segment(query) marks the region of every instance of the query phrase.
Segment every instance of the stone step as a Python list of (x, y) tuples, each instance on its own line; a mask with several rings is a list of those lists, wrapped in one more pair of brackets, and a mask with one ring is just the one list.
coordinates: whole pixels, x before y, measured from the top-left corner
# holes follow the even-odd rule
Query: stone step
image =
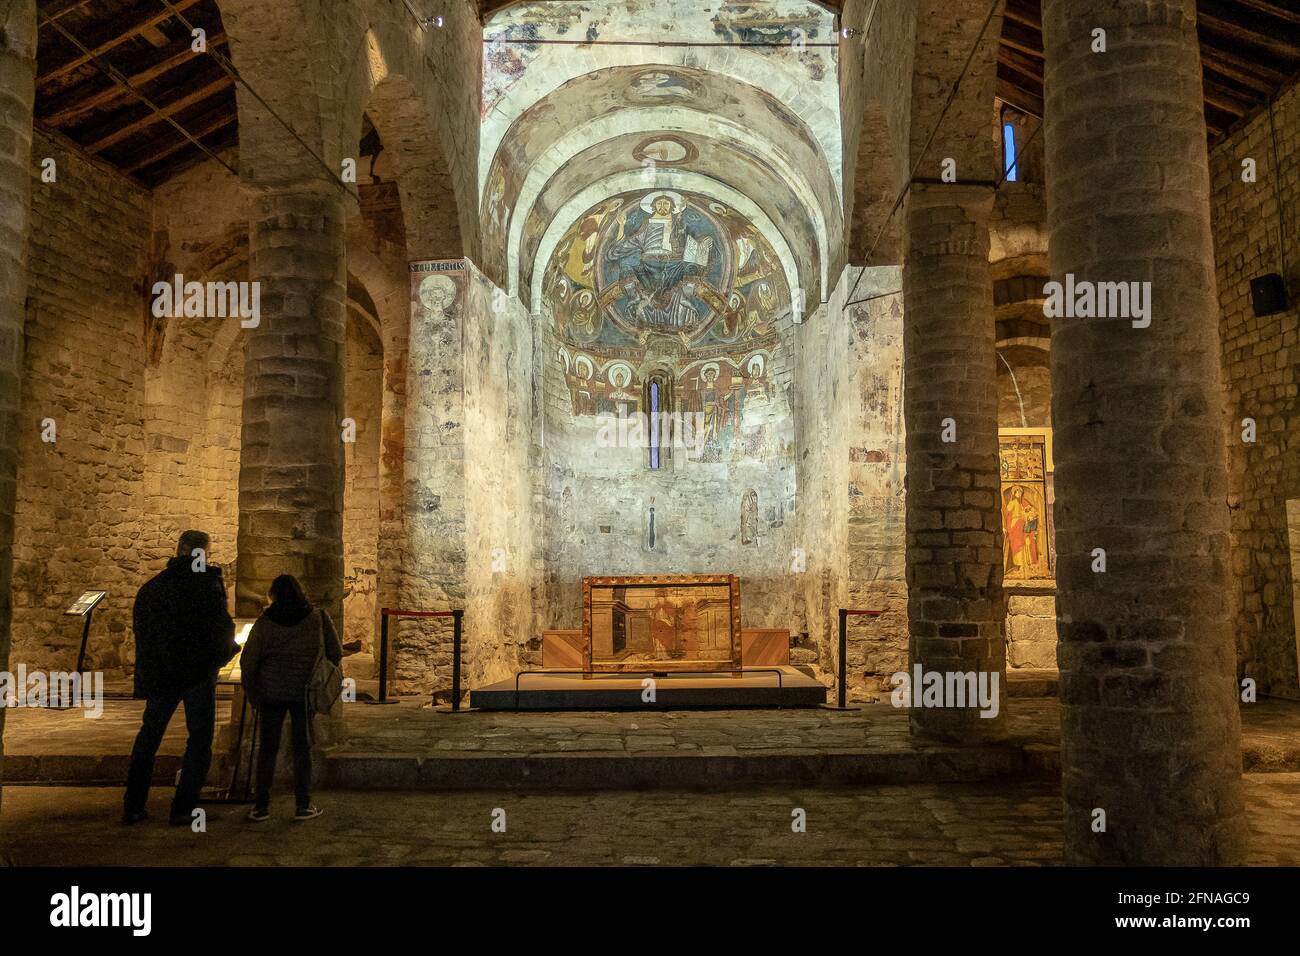
[(506, 788), (544, 790), (730, 788), (739, 785), (854, 785), (991, 780), (1022, 776), (1025, 764), (1021, 750), (1009, 744), (978, 747), (808, 753), (792, 752), (753, 754), (612, 754), (472, 755), (382, 754), (336, 751), (326, 756), (323, 778), (328, 786), (342, 789), (465, 790)]
[[(3, 763), (3, 785), (36, 784), (67, 784), (124, 786), (130, 761), (129, 753), (115, 754), (6, 754)], [(182, 759), (180, 755), (160, 755), (155, 760), (152, 782), (157, 785), (171, 785), (181, 769)], [(224, 786), (228, 779), (232, 766), (226, 755), (214, 755), (209, 777), (209, 785)]]
[(1053, 669), (1034, 669), (1021, 668), (1007, 670), (1007, 696), (1014, 698), (1059, 697), (1059, 672)]

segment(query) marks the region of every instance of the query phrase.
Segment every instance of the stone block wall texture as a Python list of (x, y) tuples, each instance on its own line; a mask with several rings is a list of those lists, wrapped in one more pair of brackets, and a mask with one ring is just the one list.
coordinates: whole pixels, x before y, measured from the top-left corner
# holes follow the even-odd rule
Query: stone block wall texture
[[(236, 317), (153, 317), (146, 302), (144, 409), (146, 452), (140, 550), (145, 574), (157, 570), (174, 554), (179, 533), (193, 527), (211, 535), (210, 561), (222, 566), (232, 608), (237, 558), (238, 489), (245, 333)], [(151, 194), (152, 237), (145, 284), (150, 298), (154, 282), (172, 283), (178, 273), (187, 281), (246, 281), (248, 277), (248, 201), (237, 179), (212, 161), (189, 169)]]
[[(5, 22), (0, 23), (0, 669), (8, 669), (10, 657), (12, 601), (11, 592), (19, 438), (23, 423), (20, 413), (24, 314), (31, 175), (30, 171), (35, 60), (35, 3), (29, 0), (8, 4)], [(3, 772), (4, 710), (0, 708), (0, 777)]]
[[(130, 664), (131, 609), (136, 589), (150, 571), (141, 550), (146, 463), (145, 366), (146, 263), (151, 226), (150, 195), (117, 173), (39, 133), (33, 139), (32, 215), (28, 253), (28, 300), (14, 554), (14, 657), (32, 668), (69, 669), (75, 665), (80, 633), (79, 622), (61, 613), (83, 589), (100, 588), (110, 592), (95, 614), (87, 666), (117, 673)], [(57, 162), (57, 182), (41, 183), (39, 160), (49, 156)], [(41, 441), (41, 421), (54, 419), (58, 439), (51, 444)]]
[(239, 616), (254, 616), (261, 611), (268, 586), (279, 573), (295, 574), (312, 602), (342, 622), (344, 450), (341, 431), (346, 328), (345, 209), (342, 194), (331, 184), (304, 185), (293, 189), (267, 190), (257, 196), (250, 231), (250, 279), (261, 284), (261, 322), (247, 333), (239, 488), (238, 578), (235, 609)]
[[(1062, 318), (1053, 324), (1051, 360), (1055, 459), (1065, 847), (1067, 863), (1123, 865), (1230, 865), (1244, 862), (1246, 845), (1229, 579), (1230, 547), (1216, 290), (1200, 60), (1193, 0), (1044, 0), (1043, 21), (1046, 50), (1046, 154), (1052, 279), (1150, 282), (1151, 323), (1136, 329), (1129, 318)], [(1092, 53), (1092, 30), (1106, 30), (1107, 53)], [(1093, 571), (1096, 548), (1105, 549), (1106, 572)], [(1106, 812), (1106, 831), (1093, 830), (1098, 807)]]
[(352, 308), (347, 325), (343, 415), (355, 423), (355, 442), (344, 444), (345, 468), (343, 528), (344, 559), (343, 640), (349, 644), (360, 644), (363, 652), (372, 654), (376, 630), (377, 601), (379, 570), (380, 498), (380, 450), (383, 398), (383, 352), (378, 333), (367, 318)]
[[(803, 619), (817, 663), (829, 684), (837, 674), (839, 607), (885, 611), (879, 619), (849, 618), (846, 669), (849, 698), (866, 698), (892, 688), (891, 675), (907, 666), (907, 613), (904, 560), (905, 538), (905, 453), (902, 414), (902, 296), (898, 293), (902, 271), (895, 266), (847, 270), (828, 303), (797, 331), (795, 373), (802, 386), (796, 394), (796, 433), (799, 437), (797, 511), (799, 538), (806, 551), (807, 571), (796, 579)], [(849, 295), (870, 301), (849, 305)]]
[[(1254, 117), (1214, 148), (1210, 157), (1213, 219), (1223, 372), (1227, 390), (1225, 415), (1229, 457), (1229, 500), (1231, 508), (1231, 562), (1237, 593), (1235, 627), (1239, 676), (1255, 678), (1261, 692), (1300, 698), (1296, 642), (1294, 540), (1287, 530), (1287, 502), (1300, 501), (1300, 249), (1294, 239), (1300, 232), (1300, 86), (1292, 85), (1275, 97), (1271, 122), (1267, 110)], [(1285, 257), (1289, 308), (1268, 316), (1256, 317), (1251, 304), (1250, 279), (1268, 273), (1281, 273)], [(1242, 441), (1243, 419), (1254, 418), (1258, 435), (1252, 445)], [(1255, 160), (1256, 182), (1243, 182), (1243, 161)]]
[[(840, 27), (858, 31), (857, 35), (840, 41), (840, 106), (843, 128), (844, 207), (848, 233), (847, 258), (850, 263), (873, 265), (901, 263), (904, 250), (901, 241), (903, 226), (902, 208), (892, 209), (909, 174), (908, 145), (910, 135), (912, 66), (916, 42), (917, 6), (914, 0), (846, 0), (840, 15)], [(875, 248), (870, 262), (864, 260), (874, 243)]]
[[(509, 676), (522, 666), (526, 645), (537, 637), (534, 616), (534, 478), (530, 467), (534, 437), (533, 322), (517, 300), (499, 294), (496, 286), (466, 260), (412, 263), (410, 369), (407, 382), (404, 507), (409, 548), (404, 562), (403, 605), (414, 610), (465, 609), (462, 655), (462, 690)], [(449, 620), (398, 622), (394, 669), (401, 691), (432, 693), (447, 701), (451, 688), (453, 626)]]
[(848, 446), (839, 453), (848, 455), (847, 505), (849, 606), (884, 611), (880, 618), (850, 618), (848, 626), (848, 661), (850, 690), (860, 681), (866, 690), (892, 690), (891, 674), (906, 668), (908, 652), (906, 573), (906, 445), (903, 406), (903, 303), (901, 266), (871, 267), (852, 298), (871, 300), (842, 306), (850, 336), (849, 419)]
[[(834, 686), (838, 671), (838, 609), (849, 605), (847, 504), (848, 500), (850, 432), (852, 428), (850, 388), (853, 374), (852, 337), (843, 306), (855, 268), (844, 271), (830, 301), (814, 311), (797, 331), (794, 341), (794, 375), (802, 385), (793, 394), (796, 443), (796, 546), (803, 552), (803, 571), (791, 574), (790, 584), (799, 597), (799, 631), (808, 633), (807, 645), (792, 649), (792, 663), (812, 665), (827, 687)], [(852, 688), (858, 676), (856, 668), (848, 681)]]
[(472, 265), (469, 270), (465, 317), (464, 377), (465, 465), (467, 496), (465, 563), (467, 612), (462, 680), (464, 689), (504, 679), (525, 666), (526, 646), (540, 634), (533, 608), (534, 556), (539, 521), (535, 518), (531, 453), (534, 434), (534, 323), (519, 300), (501, 295), (495, 285)]
[[(998, 450), (995, 333), (988, 225), (994, 193), (987, 185), (936, 184), (914, 186), (908, 200), (908, 258), (904, 273), (905, 408), (908, 469), (907, 572), (911, 665), (921, 665), (925, 671), (999, 674), (998, 695), (1005, 698), (1005, 606)], [(947, 706), (912, 710), (913, 729), (935, 736), (967, 740), (996, 738), (1005, 731), (1005, 706), (993, 717), (982, 717), (978, 708)]]

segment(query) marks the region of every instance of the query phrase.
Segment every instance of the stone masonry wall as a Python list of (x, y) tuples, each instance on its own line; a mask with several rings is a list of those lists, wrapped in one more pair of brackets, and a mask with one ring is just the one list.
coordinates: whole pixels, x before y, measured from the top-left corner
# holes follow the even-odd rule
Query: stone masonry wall
[(344, 561), (343, 642), (360, 644), (364, 652), (372, 652), (377, 611), (379, 518), (379, 465), (382, 404), (382, 348), (376, 332), (366, 319), (351, 310), (348, 321), (344, 391), (344, 412), (356, 425), (355, 442), (345, 446), (344, 520), (343, 525)]
[[(29, 0), (6, 6), (4, 22), (0, 22), (0, 194), (4, 206), (0, 211), (0, 670), (10, 667), (14, 519), (19, 435), (24, 423), (20, 413), (24, 315), (27, 283), (27, 239), (30, 222), (30, 168), (36, 44), (35, 4)], [(3, 771), (3, 742), (4, 712), (0, 709), (0, 776)]]
[[(130, 614), (135, 591), (148, 572), (139, 549), (145, 453), (144, 421), (144, 273), (150, 227), (149, 193), (117, 174), (39, 133), (34, 138), (28, 301), (15, 537), (13, 659), (34, 668), (72, 668), (80, 636), (79, 622), (61, 613), (83, 589), (100, 588), (110, 592), (95, 614), (87, 666), (115, 672), (130, 663)], [(58, 181), (41, 183), (39, 158), (55, 158)], [(48, 417), (56, 423), (57, 441), (42, 442), (40, 423)]]
[(510, 677), (524, 665), (525, 646), (537, 636), (532, 602), (536, 521), (533, 516), (533, 489), (530, 462), (533, 423), (534, 325), (520, 301), (500, 295), (490, 280), (471, 265), (465, 314), (464, 401), (466, 500), (466, 607), (462, 687), (468, 688)]
[[(1267, 111), (1256, 116), (1214, 148), (1210, 156), (1212, 210), (1220, 310), (1220, 332), (1226, 395), (1225, 422), (1228, 440), (1233, 582), (1237, 591), (1236, 633), (1239, 677), (1254, 677), (1262, 692), (1294, 697), (1300, 695), (1291, 554), (1295, 543), (1288, 540), (1287, 502), (1300, 499), (1300, 339), (1300, 251), (1293, 240), (1300, 230), (1300, 86), (1293, 85), (1275, 98), (1272, 127)], [(1257, 319), (1251, 305), (1250, 280), (1265, 273), (1280, 272), (1279, 229), (1284, 231), (1289, 308)], [(1258, 434), (1253, 445), (1242, 442), (1244, 418), (1254, 418)], [(1256, 182), (1243, 182), (1242, 160), (1255, 160)]]
[[(901, 412), (902, 296), (887, 294), (900, 288), (901, 278), (898, 267), (877, 267), (865, 271), (847, 268), (830, 301), (797, 331), (795, 375), (802, 384), (795, 404), (798, 445), (798, 527), (808, 566), (800, 581), (802, 608), (811, 651), (829, 684), (836, 671), (839, 607), (884, 610), (880, 619), (849, 618), (847, 675), (850, 699), (866, 698), (891, 687), (889, 675), (907, 666), (907, 622), (904, 574), (904, 450)], [(851, 291), (854, 299), (871, 300), (846, 306)]]

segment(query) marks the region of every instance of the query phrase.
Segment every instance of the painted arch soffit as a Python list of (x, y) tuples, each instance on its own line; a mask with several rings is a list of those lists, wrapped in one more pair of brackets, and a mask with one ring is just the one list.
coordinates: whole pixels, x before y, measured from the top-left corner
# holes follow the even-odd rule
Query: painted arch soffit
[[(553, 116), (596, 115), (621, 105), (678, 105), (726, 116), (725, 107), (758, 107), (749, 111), (756, 117), (768, 112), (821, 156), (838, 190), (842, 171), (838, 73), (832, 52), (815, 48), (801, 53), (774, 45), (751, 50), (740, 47), (655, 47), (651, 61), (647, 60), (647, 45), (609, 43), (590, 46), (530, 44), (529, 40), (542, 40), (549, 29), (529, 24), (504, 24), (495, 21), (484, 30), (484, 97), (479, 159), (480, 194), (485, 196), (491, 167), (521, 121), (546, 101), (565, 106)], [(692, 6), (662, 19), (673, 24), (676, 39), (690, 37), (692, 20), (708, 13), (706, 5)], [(716, 33), (716, 24), (695, 24), (703, 29), (701, 41), (767, 39)], [(835, 34), (834, 18), (828, 17), (819, 25), (803, 24), (810, 40), (818, 33)], [(560, 28), (554, 38), (572, 37), (570, 30)], [(746, 91), (761, 92), (764, 102), (756, 102)], [(571, 7), (582, 18), (584, 4)], [(633, 27), (626, 39), (639, 32)]]
[[(738, 137), (748, 149), (788, 177), (805, 196), (805, 204), (819, 207), (821, 217), (839, 232), (840, 198), (830, 158), (811, 129), (790, 107), (768, 91), (724, 74), (696, 68), (642, 64), (597, 70), (574, 77), (529, 106), (511, 124), (483, 170), (481, 211), (485, 261), (499, 263), (503, 277), (510, 226), (535, 165), (557, 168), (572, 155), (611, 135), (661, 129), (711, 129), (716, 138)], [(585, 138), (574, 131), (587, 130)]]
[[(544, 263), (536, 259), (539, 242), (555, 212), (591, 183), (593, 169), (608, 175), (629, 172), (640, 173), (646, 186), (654, 183), (656, 174), (673, 170), (696, 172), (751, 198), (783, 234), (800, 265), (801, 285), (809, 290), (826, 288), (829, 251), (841, 240), (838, 227), (829, 233), (825, 213), (804, 182), (786, 165), (776, 165), (753, 149), (749, 143), (715, 138), (678, 128), (628, 133), (590, 145), (548, 176), (546, 164), (540, 164), (527, 184), (512, 217), (508, 248), (508, 288), (513, 292), (530, 287), (533, 271)], [(651, 165), (643, 161), (647, 153), (659, 158)], [(839, 226), (838, 218), (831, 220), (831, 227)]]

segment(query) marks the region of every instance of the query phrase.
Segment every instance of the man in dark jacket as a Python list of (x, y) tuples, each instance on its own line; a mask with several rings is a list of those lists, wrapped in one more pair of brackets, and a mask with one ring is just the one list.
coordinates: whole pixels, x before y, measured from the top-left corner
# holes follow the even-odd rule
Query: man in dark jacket
[(147, 700), (142, 725), (133, 747), (124, 800), (124, 825), (146, 818), (145, 809), (157, 751), (176, 707), (183, 702), (188, 735), (180, 779), (171, 807), (170, 822), (174, 825), (189, 825), (210, 766), (215, 718), (215, 692), (218, 670), (238, 652), (220, 569), (207, 563), (210, 536), (197, 530), (182, 533), (175, 557), (169, 560), (165, 569), (141, 587), (134, 606), (133, 623), (136, 642), (135, 696)]

